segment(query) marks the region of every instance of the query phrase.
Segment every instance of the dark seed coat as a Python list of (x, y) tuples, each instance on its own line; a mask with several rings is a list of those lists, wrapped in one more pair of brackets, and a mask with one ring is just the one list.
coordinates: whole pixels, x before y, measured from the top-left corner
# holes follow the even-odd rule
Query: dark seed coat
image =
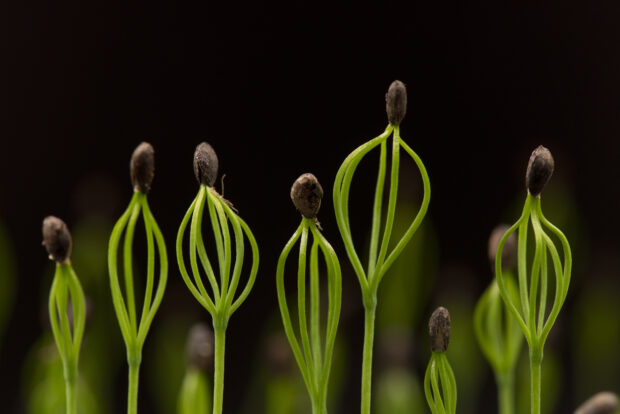
[(154, 148), (147, 142), (143, 142), (137, 146), (132, 155), (130, 163), (130, 175), (134, 190), (146, 194), (150, 191), (152, 182), (154, 177)]
[(211, 187), (213, 186), (216, 180), (218, 172), (219, 164), (218, 158), (213, 148), (207, 142), (203, 142), (197, 146), (194, 155), (194, 162), (193, 164), (195, 176), (199, 183)]
[(188, 362), (191, 366), (203, 370), (207, 370), (212, 364), (214, 349), (214, 340), (213, 333), (207, 325), (203, 323), (198, 323), (193, 325), (189, 332), (186, 347)]
[(391, 125), (399, 125), (405, 116), (407, 107), (407, 92), (404, 83), (398, 80), (393, 81), (388, 90), (385, 97), (386, 101), (386, 109), (388, 120)]
[(42, 244), (44, 245), (49, 255), (50, 260), (53, 260), (59, 263), (67, 262), (70, 258), (72, 250), (72, 238), (67, 226), (63, 220), (53, 216), (49, 216), (44, 219), (42, 228), (43, 240)]
[(315, 218), (320, 208), (323, 190), (316, 177), (313, 174), (307, 173), (302, 175), (296, 180), (291, 188), (290, 196), (297, 210), (305, 217), (310, 219)]
[[(517, 240), (516, 233), (512, 232), (508, 237), (504, 245), (502, 252), (502, 269), (510, 269), (516, 264), (517, 252)], [(499, 243), (504, 234), (509, 230), (510, 226), (503, 224), (495, 227), (490, 236), (488, 242), (488, 256), (492, 269), (494, 269), (496, 255)]]
[(429, 320), (429, 330), (431, 350), (433, 352), (442, 352), (446, 351), (450, 340), (450, 316), (448, 310), (443, 307), (438, 307), (432, 314)]
[(552, 175), (554, 170), (554, 160), (552, 155), (548, 149), (542, 146), (538, 146), (532, 153), (529, 160), (526, 175), (526, 185), (530, 194), (533, 196), (538, 196)]

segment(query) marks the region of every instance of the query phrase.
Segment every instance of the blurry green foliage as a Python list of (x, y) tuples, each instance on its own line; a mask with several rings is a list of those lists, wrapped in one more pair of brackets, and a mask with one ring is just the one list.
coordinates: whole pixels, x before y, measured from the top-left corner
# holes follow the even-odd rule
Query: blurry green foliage
[(210, 388), (211, 386), (210, 382), (207, 378), (206, 373), (199, 369), (188, 367), (182, 382), (181, 389), (179, 394), (177, 414), (206, 414), (210, 412), (212, 404)]
[(608, 282), (608, 284), (601, 284), (595, 285), (585, 284), (579, 293), (573, 314), (574, 319), (571, 323), (571, 336), (573, 341), (572, 354), (574, 361), (574, 385), (575, 393), (573, 401), (576, 406), (594, 394), (603, 390), (620, 390), (620, 311), (617, 282)]
[(411, 371), (404, 368), (393, 368), (384, 371), (376, 377), (376, 382), (373, 393), (375, 413), (380, 414), (409, 413), (421, 413), (426, 412), (425, 399), (419, 382), (417, 378)]
[[(65, 414), (66, 410), (65, 401), (65, 385), (62, 363), (50, 332), (48, 332), (33, 347), (27, 357), (23, 374), (24, 382), (23, 387), (26, 397), (27, 413), (32, 414)], [(77, 387), (78, 409), (78, 414), (97, 414), (110, 412), (104, 408), (84, 377), (80, 374)]]

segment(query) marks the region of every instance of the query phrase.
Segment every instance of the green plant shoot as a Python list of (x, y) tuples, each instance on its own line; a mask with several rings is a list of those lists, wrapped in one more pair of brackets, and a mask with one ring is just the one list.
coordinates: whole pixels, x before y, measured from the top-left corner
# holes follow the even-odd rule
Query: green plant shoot
[[(333, 200), (336, 218), (347, 254), (357, 276), (361, 287), (363, 304), (365, 309), (365, 326), (362, 371), (361, 400), (361, 414), (369, 414), (371, 406), (372, 361), (375, 318), (377, 302), (377, 291), (382, 278), (401, 253), (420, 225), (426, 213), (430, 199), (430, 181), (422, 160), (400, 137), (400, 124), (405, 114), (407, 97), (404, 83), (395, 80), (391, 85), (386, 96), (386, 107), (389, 123), (384, 133), (360, 146), (346, 158), (337, 173), (333, 190)], [(354, 245), (349, 218), (349, 193), (354, 173), (361, 160), (373, 149), (380, 146), (380, 158), (374, 200), (368, 265), (365, 270)], [(424, 193), (420, 209), (402, 237), (392, 250), (388, 252), (395, 216), (398, 187), (400, 156), (401, 147), (413, 159), (421, 174)], [(392, 136), (392, 154), (388, 205), (382, 235), (381, 234), (383, 212), (382, 207), (386, 175), (387, 141)]]
[[(229, 203), (212, 187), (217, 176), (218, 160), (212, 147), (206, 143), (201, 143), (196, 149), (194, 156), (194, 171), (200, 186), (198, 193), (181, 222), (177, 237), (176, 246), (177, 259), (180, 271), (184, 281), (192, 294), (201, 305), (211, 314), (215, 339), (213, 401), (213, 414), (222, 414), (223, 405), (225, 348), (225, 337), (229, 319), (248, 296), (255, 282), (259, 263), (259, 253), (256, 241), (249, 227), (235, 212)], [(219, 278), (216, 278), (216, 269), (212, 266), (205, 247), (201, 229), (205, 205), (207, 207), (215, 241), (218, 262)], [(249, 242), (252, 252), (252, 263), (248, 280), (242, 292), (235, 298), (240, 280), (244, 259), (244, 237)], [(190, 264), (193, 280), (188, 273), (183, 255), (183, 241), (186, 229), (190, 220), (189, 250)], [(212, 289), (212, 296), (206, 289), (202, 279), (199, 261)], [(229, 222), (232, 227), (234, 238), (233, 246)]]
[(457, 392), (457, 388), (454, 374), (446, 355), (446, 351), (450, 340), (450, 316), (448, 310), (442, 307), (438, 307), (433, 313), (429, 321), (429, 329), (431, 348), (432, 354), (425, 374), (424, 387), (427, 402), (431, 410), (432, 414), (456, 414)]
[[(167, 280), (168, 262), (165, 243), (161, 232), (151, 212), (147, 199), (154, 173), (154, 151), (150, 144), (143, 142), (137, 147), (132, 156), (130, 170), (134, 193), (128, 207), (114, 226), (109, 242), (108, 263), (111, 290), (114, 307), (126, 347), (129, 370), (127, 414), (137, 414), (139, 371), (142, 358), (142, 349), (151, 324), (163, 298)], [(135, 228), (140, 215), (142, 217), (145, 229), (147, 246), (147, 266), (145, 294), (141, 314), (137, 314), (134, 282), (133, 245)], [(124, 296), (119, 279), (118, 251), (124, 234), (123, 246)], [(154, 296), (156, 249), (159, 260), (159, 277)]]
[[(503, 414), (515, 414), (515, 371), (523, 341), (523, 336), (516, 320), (506, 308), (501, 296), (496, 280), (494, 278), (490, 285), (484, 292), (477, 304), (474, 313), (474, 328), (477, 340), (482, 351), (493, 371), (498, 391), (498, 413)], [(512, 296), (515, 303), (519, 303), (519, 293), (511, 273), (511, 269), (516, 260), (516, 238), (513, 233), (507, 240), (503, 253), (503, 271), (508, 290)], [(491, 234), (488, 251), (491, 264), (494, 264), (498, 243), (509, 226), (498, 226)]]
[[(553, 158), (548, 149), (540, 146), (533, 151), (529, 161), (526, 176), (526, 182), (528, 193), (521, 217), (504, 235), (500, 240), (496, 254), (495, 267), (496, 280), (502, 297), (507, 307), (516, 320), (524, 335), (529, 347), (531, 386), (531, 414), (540, 414), (541, 400), (541, 369), (545, 342), (566, 298), (571, 277), (572, 257), (568, 241), (562, 232), (545, 218), (542, 212), (540, 194), (553, 172), (554, 164)], [(518, 288), (520, 301), (515, 300), (511, 293), (507, 275), (502, 268), (502, 253), (509, 236), (518, 230)], [(551, 310), (547, 310), (548, 294), (548, 255), (551, 255), (551, 266), (555, 275), (555, 290)], [(528, 227), (531, 225), (534, 235), (534, 256), (528, 278), (527, 259)], [(550, 231), (562, 243), (563, 261), (554, 243), (545, 230)]]
[(49, 313), (52, 332), (61, 358), (65, 382), (66, 414), (77, 414), (77, 391), (79, 355), (85, 327), (86, 310), (85, 297), (80, 283), (72, 267), (70, 258), (72, 247), (72, 240), (71, 235), (65, 223), (60, 218), (49, 216), (43, 221), (43, 242), (48, 252), (50, 259), (56, 261), (56, 268), (49, 296)]
[[(277, 264), (276, 279), (278, 300), (285, 332), (300, 370), (311, 401), (313, 414), (327, 414), (327, 394), (335, 341), (340, 315), (342, 286), (340, 264), (332, 247), (319, 230), (316, 218), (323, 194), (322, 187), (313, 174), (303, 174), (295, 182), (291, 190), (291, 197), (296, 207), (303, 215), (301, 223), (282, 251)], [(284, 278), (286, 260), (298, 240), (300, 241), (297, 271), (297, 299), (299, 323), (299, 336), (294, 330), (286, 298)], [(323, 254), (327, 270), (327, 289), (328, 301), (325, 332), (321, 332), (319, 261), (319, 249)], [(310, 304), (306, 304), (307, 295), (306, 291), (308, 252), (308, 240), (311, 233), (313, 238), (310, 250), (309, 265)], [(308, 307), (310, 317), (308, 322)]]

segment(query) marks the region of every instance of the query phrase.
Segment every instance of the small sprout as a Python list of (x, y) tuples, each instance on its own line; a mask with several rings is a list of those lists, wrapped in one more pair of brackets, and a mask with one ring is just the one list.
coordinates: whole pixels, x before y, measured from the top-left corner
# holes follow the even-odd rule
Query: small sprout
[(214, 350), (214, 340), (213, 333), (205, 323), (197, 323), (190, 329), (186, 346), (186, 350), (189, 364), (193, 367), (205, 371), (212, 365)]
[(67, 263), (69, 262), (72, 250), (72, 238), (67, 226), (64, 221), (54, 216), (49, 216), (44, 219), (42, 228), (43, 240), (42, 244), (46, 247), (50, 260), (54, 260), (58, 263)]
[(539, 196), (542, 190), (550, 178), (554, 170), (554, 160), (552, 155), (548, 149), (542, 146), (538, 146), (532, 153), (529, 160), (526, 175), (526, 185), (530, 194), (533, 196)]
[[(517, 256), (517, 242), (515, 233), (513, 232), (508, 237), (503, 247), (502, 256), (502, 268), (507, 269), (511, 268), (515, 265)], [(504, 234), (509, 230), (510, 226), (502, 224), (494, 228), (488, 240), (488, 255), (492, 268), (494, 267), (497, 250), (500, 241)]]
[(581, 406), (576, 409), (575, 414), (611, 414), (615, 413), (618, 406), (618, 399), (617, 395), (611, 392), (599, 392), (584, 402)]
[(297, 210), (305, 217), (309, 219), (315, 218), (320, 208), (321, 202), (323, 195), (323, 190), (316, 177), (313, 174), (307, 173), (302, 175), (296, 180), (291, 188), (290, 196)]
[(429, 332), (432, 352), (443, 352), (447, 350), (450, 338), (450, 316), (448, 310), (443, 307), (438, 307), (432, 314), (429, 320)]
[(217, 156), (213, 148), (207, 142), (203, 142), (197, 146), (194, 155), (194, 162), (193, 164), (195, 176), (199, 183), (211, 187), (213, 186), (216, 180), (218, 172), (219, 164)]
[(131, 179), (134, 189), (134, 191), (146, 194), (150, 191), (152, 182), (154, 177), (154, 150), (151, 144), (147, 142), (142, 142), (133, 152), (130, 163), (130, 173)]
[(394, 80), (391, 84), (385, 97), (386, 101), (386, 111), (388, 116), (388, 120), (391, 125), (399, 125), (405, 116), (407, 107), (407, 92), (404, 83), (398, 80)]

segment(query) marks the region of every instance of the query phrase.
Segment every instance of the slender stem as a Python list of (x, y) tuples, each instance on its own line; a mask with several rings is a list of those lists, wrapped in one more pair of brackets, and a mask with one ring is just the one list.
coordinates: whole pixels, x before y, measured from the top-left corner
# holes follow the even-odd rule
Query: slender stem
[(511, 372), (501, 373), (497, 373), (496, 379), (498, 390), (498, 404), (499, 414), (514, 414), (515, 409), (514, 390), (514, 373), (512, 370)]
[(325, 398), (319, 397), (316, 402), (314, 398), (312, 400), (312, 413), (315, 414), (327, 414), (327, 410)]
[(138, 398), (138, 393), (139, 373), (140, 363), (139, 358), (137, 360), (131, 359), (129, 361), (129, 374), (128, 397), (128, 408), (127, 410), (128, 414), (137, 414)]
[(77, 414), (77, 378), (73, 377), (75, 378), (65, 379), (66, 403), (66, 414)]
[(542, 356), (534, 350), (530, 350), (530, 362), (531, 384), (531, 414), (540, 414), (541, 410), (541, 374)]
[(214, 381), (213, 404), (213, 414), (221, 414), (223, 405), (224, 377), (225, 351), (225, 334), (226, 328), (222, 327), (214, 326), (215, 340), (214, 369)]
[(363, 350), (361, 400), (361, 414), (370, 414), (371, 402), (372, 368), (373, 347), (374, 337), (374, 330), (376, 310), (376, 293), (371, 296), (370, 301), (365, 301), (365, 322), (364, 345)]

